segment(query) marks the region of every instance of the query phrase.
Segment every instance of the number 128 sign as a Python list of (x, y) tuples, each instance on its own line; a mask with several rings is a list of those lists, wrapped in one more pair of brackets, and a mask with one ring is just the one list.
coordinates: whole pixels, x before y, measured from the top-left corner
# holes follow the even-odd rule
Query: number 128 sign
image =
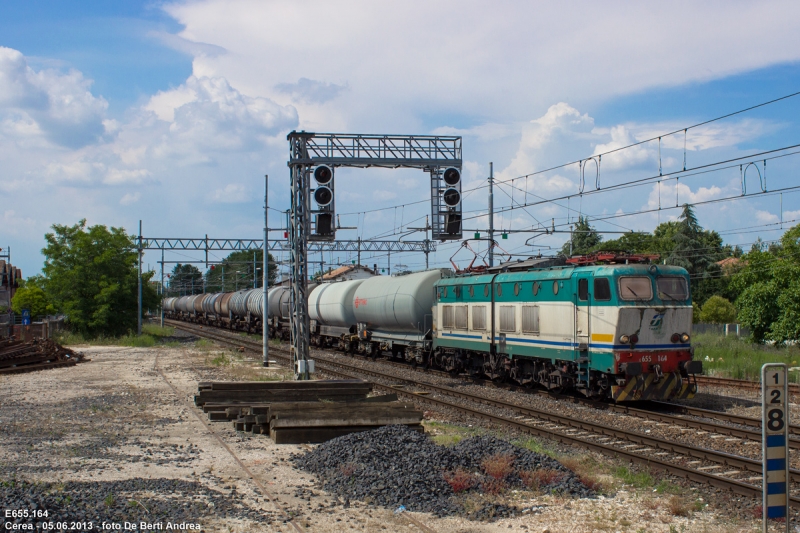
[(789, 478), (788, 437), (789, 420), (788, 401), (787, 368), (785, 364), (765, 364), (762, 368), (762, 432), (763, 454), (763, 529), (766, 533), (768, 519), (785, 518), (787, 531), (789, 530), (788, 517), (789, 499), (788, 482)]

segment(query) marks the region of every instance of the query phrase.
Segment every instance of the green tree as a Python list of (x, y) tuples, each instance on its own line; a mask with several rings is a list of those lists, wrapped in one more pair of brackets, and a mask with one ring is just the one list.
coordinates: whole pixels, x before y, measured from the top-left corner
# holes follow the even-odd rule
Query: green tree
[(771, 340), (780, 343), (800, 340), (800, 230), (800, 226), (796, 226), (784, 233), (780, 243), (766, 248), (761, 245), (754, 245), (750, 252), (743, 257), (743, 267), (735, 273), (730, 284), (740, 295), (736, 301), (740, 323), (752, 329), (754, 341), (760, 342)]
[(657, 253), (658, 249), (657, 243), (654, 235), (646, 232), (632, 232), (624, 234), (618, 238), (602, 242), (594, 247), (592, 251), (606, 251), (636, 253)]
[(54, 314), (56, 310), (54, 306), (43, 289), (43, 279), (39, 276), (34, 276), (21, 283), (11, 302), (11, 307), (15, 314), (21, 314), (23, 309), (28, 309), (33, 317), (50, 314)]
[(715, 295), (710, 297), (702, 307), (700, 318), (702, 322), (720, 324), (731, 323), (735, 321), (736, 317), (736, 308), (730, 301), (718, 295)]
[[(214, 265), (213, 269), (207, 270), (205, 274), (207, 290), (225, 292), (254, 286), (253, 268), (256, 267), (256, 287), (262, 287), (261, 272), (263, 265), (263, 250), (249, 251), (245, 250), (233, 252), (226, 257), (221, 264)], [(276, 264), (272, 255), (268, 253), (268, 282), (270, 286), (274, 284), (278, 273)], [(223, 271), (224, 273), (224, 286), (223, 283)]]
[(566, 241), (562, 247), (562, 254), (567, 256), (588, 254), (602, 241), (602, 237), (589, 222), (588, 217), (580, 216), (573, 229), (571, 240)]
[(203, 276), (199, 269), (193, 265), (189, 264), (179, 264), (175, 265), (169, 277), (169, 288), (171, 293), (185, 295), (201, 294), (203, 291)]
[[(67, 322), (73, 330), (87, 337), (104, 336), (119, 336), (135, 330), (137, 325), (138, 289), (137, 256), (135, 238), (126, 234), (123, 228), (118, 228), (95, 225), (87, 228), (85, 219), (73, 226), (52, 225), (53, 233), (45, 234), (46, 246), (42, 251), (45, 258), (42, 283), (44, 291), (55, 307), (67, 316)], [(158, 307), (159, 298), (149, 282), (155, 272), (147, 272), (142, 275), (143, 309)]]

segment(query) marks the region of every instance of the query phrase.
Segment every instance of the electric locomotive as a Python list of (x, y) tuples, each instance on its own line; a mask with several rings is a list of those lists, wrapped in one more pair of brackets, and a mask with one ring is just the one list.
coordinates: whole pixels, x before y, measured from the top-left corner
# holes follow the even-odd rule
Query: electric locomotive
[(431, 363), (453, 372), (481, 373), (498, 380), (507, 380), (523, 385), (541, 385), (554, 391), (575, 390), (591, 397), (620, 401), (691, 398), (697, 390), (694, 375), (702, 372), (702, 363), (694, 360), (690, 343), (692, 315), (688, 272), (681, 267), (633, 262), (647, 257), (626, 256), (620, 263), (615, 255), (605, 255), (605, 262), (598, 256), (571, 259), (572, 264), (541, 269), (443, 278), (435, 284), (436, 298), (432, 339)]

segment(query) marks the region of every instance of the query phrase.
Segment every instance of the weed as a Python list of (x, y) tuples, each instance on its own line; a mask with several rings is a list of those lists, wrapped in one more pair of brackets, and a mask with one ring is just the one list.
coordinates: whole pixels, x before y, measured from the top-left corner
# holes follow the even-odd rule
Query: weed
[(654, 481), (651, 475), (647, 472), (633, 472), (625, 467), (619, 467), (613, 470), (613, 474), (622, 480), (624, 484), (639, 488), (644, 488), (652, 486)]
[(156, 337), (169, 337), (173, 335), (175, 328), (166, 326), (162, 327), (156, 324), (143, 324), (142, 328), (142, 332), (149, 335)]
[(107, 507), (111, 507), (113, 506), (115, 502), (114, 498), (112, 494), (110, 494), (105, 498), (104, 502)]
[(481, 482), (481, 489), (484, 493), (488, 494), (495, 495), (499, 494), (505, 490), (507, 486), (503, 478), (500, 479), (492, 477)]
[(689, 516), (690, 512), (690, 508), (686, 501), (682, 498), (674, 494), (669, 500), (668, 504), (668, 508), (670, 512), (673, 516), (678, 516), (685, 517)]
[(217, 367), (231, 364), (229, 359), (224, 353), (218, 355), (210, 360), (210, 364)]
[(563, 476), (563, 473), (553, 469), (542, 468), (537, 470), (520, 472), (520, 477), (526, 486), (534, 490), (539, 490), (558, 483)]
[(648, 509), (653, 511), (657, 510), (660, 506), (660, 502), (657, 500), (650, 498), (645, 498), (642, 502), (642, 506)]
[(550, 448), (547, 447), (543, 444), (537, 439), (533, 438), (527, 439), (521, 439), (511, 442), (517, 446), (537, 453), (546, 455), (550, 457), (555, 457), (556, 452)]
[(449, 484), (455, 493), (459, 493), (473, 488), (476, 484), (476, 480), (474, 475), (460, 468), (451, 473), (445, 473), (444, 476), (445, 481)]
[(588, 488), (596, 492), (603, 490), (601, 484), (597, 478), (590, 474), (579, 474), (578, 477), (579, 481)]
[(655, 487), (655, 492), (662, 494), (681, 494), (683, 491), (681, 487), (670, 482), (665, 480), (661, 480)]
[(497, 454), (486, 458), (482, 461), (481, 465), (485, 473), (492, 478), (499, 480), (505, 480), (513, 471), (514, 456), (507, 454)]

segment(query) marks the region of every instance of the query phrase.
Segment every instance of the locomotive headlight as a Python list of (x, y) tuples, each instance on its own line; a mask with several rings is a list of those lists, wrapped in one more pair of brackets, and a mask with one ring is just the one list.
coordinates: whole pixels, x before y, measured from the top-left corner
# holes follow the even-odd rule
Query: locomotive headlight
[(621, 335), (619, 338), (620, 342), (623, 344), (628, 344), (630, 341), (630, 337), (627, 335)]
[(685, 343), (689, 342), (690, 338), (690, 335), (687, 333), (685, 333), (681, 335), (681, 340), (684, 344)]

